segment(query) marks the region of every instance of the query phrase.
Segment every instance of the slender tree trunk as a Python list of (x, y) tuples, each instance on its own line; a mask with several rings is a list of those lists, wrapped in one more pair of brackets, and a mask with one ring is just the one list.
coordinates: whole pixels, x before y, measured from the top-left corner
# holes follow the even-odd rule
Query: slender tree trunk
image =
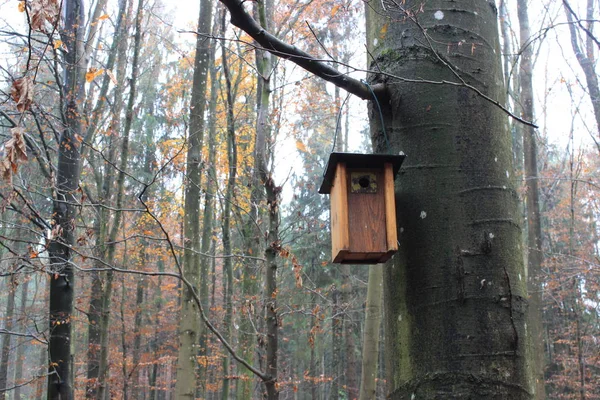
[[(25, 356), (26, 342), (21, 340), (17, 348), (17, 352), (16, 356), (14, 380), (16, 387), (14, 391), (14, 400), (21, 400), (21, 386), (18, 386), (20, 384), (23, 377), (23, 367)], [(24, 281), (21, 286), (20, 311), (20, 317), (19, 322), (17, 325), (20, 332), (25, 332), (27, 328), (27, 314), (28, 316), (27, 306), (29, 287), (29, 278), (25, 277)]]
[(369, 272), (366, 304), (365, 317), (365, 322), (362, 353), (362, 367), (360, 391), (360, 400), (368, 400), (376, 398), (376, 393), (377, 385), (380, 329), (382, 316), (383, 274), (383, 266), (378, 264), (370, 267)]
[[(269, 123), (270, 97), (270, 82), (272, 70), (272, 57), (270, 53), (264, 52), (258, 54), (257, 64), (261, 80), (258, 107), (257, 129), (255, 147), (255, 167), (264, 186), (268, 210), (268, 226), (265, 253), (265, 284), (264, 288), (266, 321), (266, 366), (265, 370), (268, 380), (264, 381), (267, 399), (274, 400), (279, 399), (279, 393), (277, 388), (278, 378), (278, 338), (279, 322), (277, 312), (277, 258), (281, 249), (281, 240), (279, 236), (279, 195), (281, 188), (276, 186), (272, 175), (267, 166), (267, 160), (273, 155), (268, 143), (272, 133)], [(260, 22), (264, 27), (272, 23), (272, 3), (268, 1), (257, 3)]]
[(63, 85), (65, 104), (65, 126), (59, 141), (55, 197), (53, 201), (53, 228), (48, 249), (50, 262), (49, 317), (49, 327), (50, 331), (49, 346), (48, 400), (73, 400), (71, 338), (71, 326), (74, 292), (74, 275), (71, 263), (71, 248), (74, 244), (75, 194), (79, 185), (80, 167), (80, 145), (76, 137), (82, 133), (82, 126), (80, 113), (81, 103), (84, 98), (84, 87), (83, 82), (85, 71), (83, 63), (83, 45), (84, 10), (82, 0), (63, 0), (64, 27), (61, 33), (62, 40), (68, 50), (64, 53), (65, 73)]
[[(103, 284), (102, 273), (94, 271), (90, 273), (92, 283), (91, 288), (90, 302), (88, 310), (88, 341), (86, 398), (95, 399), (97, 394), (100, 353), (102, 300), (102, 290)], [(120, 0), (117, 22), (108, 61), (108, 68), (112, 68), (119, 54), (117, 72), (120, 81), (115, 90), (113, 116), (111, 124), (111, 132), (108, 159), (113, 164), (117, 145), (112, 144), (119, 126), (121, 108), (123, 103), (122, 98), (125, 76), (127, 39), (123, 38), (122, 28), (125, 17), (127, 0)], [(106, 241), (109, 216), (107, 209), (103, 208), (97, 211), (100, 216), (96, 221), (94, 228), (96, 233), (96, 243), (98, 262), (98, 267), (102, 269), (106, 251)], [(106, 163), (102, 187), (98, 189), (101, 193), (99, 201), (104, 203), (110, 200), (114, 174), (112, 165)], [(108, 74), (104, 80), (97, 106), (93, 114), (91, 124), (88, 128), (87, 136), (91, 137), (97, 126), (101, 109), (108, 91), (109, 82)]]
[(342, 311), (340, 305), (340, 292), (335, 286), (332, 290), (332, 323), (331, 327), (332, 335), (332, 348), (331, 369), (330, 374), (333, 380), (332, 381), (330, 399), (335, 400), (339, 398), (341, 374), (342, 358), (343, 324), (343, 320)]
[(359, 393), (359, 388), (357, 372), (354, 337), (355, 324), (350, 313), (351, 308), (352, 294), (351, 273), (350, 265), (345, 264), (340, 266), (342, 277), (342, 285), (340, 293), (342, 301), (342, 306), (344, 310), (343, 321), (343, 336), (345, 347), (344, 353), (345, 357), (344, 368), (344, 374), (347, 397), (350, 400), (354, 400), (358, 399)]
[[(183, 265), (186, 278), (191, 282), (195, 290), (202, 294), (206, 291), (207, 277), (202, 275), (198, 252), (201, 248), (200, 237), (200, 207), (201, 163), (204, 129), (204, 117), (206, 98), (207, 78), (210, 56), (210, 49), (211, 41), (205, 36), (197, 35), (192, 88), (192, 97), (190, 107), (190, 125), (189, 129), (186, 174), (184, 214), (184, 254)], [(179, 348), (177, 370), (176, 398), (180, 400), (195, 398), (198, 381), (197, 371), (198, 365), (196, 358), (200, 341), (205, 334), (205, 328), (200, 319), (200, 315), (189, 288), (184, 287), (182, 295), (181, 316), (179, 327)], [(198, 23), (198, 32), (206, 34), (211, 33), (212, 2), (208, 0), (201, 0)]]
[[(8, 398), (8, 394), (7, 390), (8, 386), (8, 370), (12, 336), (10, 333), (6, 333), (2, 335), (2, 346), (0, 356), (0, 398), (4, 400)], [(7, 285), (7, 297), (6, 308), (4, 316), (4, 329), (9, 332), (13, 331), (13, 322), (15, 303), (15, 297), (17, 288), (16, 275), (14, 272), (9, 275), (9, 281)]]
[[(587, 89), (592, 105), (596, 122), (596, 127), (598, 131), (598, 138), (594, 140), (599, 152), (600, 152), (600, 86), (598, 82), (598, 76), (595, 71), (594, 40), (590, 33), (586, 36), (585, 45), (584, 49), (579, 41), (577, 31), (577, 24), (576, 20), (580, 18), (574, 14), (574, 11), (567, 0), (563, 0), (565, 11), (567, 17), (571, 40), (572, 47), (579, 64), (583, 71), (586, 79)], [(594, 21), (594, 0), (587, 0), (586, 22), (581, 22), (587, 24), (588, 31), (591, 32), (591, 25)]]
[[(132, 366), (135, 370), (133, 385), (134, 392), (140, 391), (140, 379), (142, 368), (140, 364), (142, 348), (142, 328), (144, 296), (147, 285), (147, 277), (142, 276), (137, 279), (136, 288), (135, 316), (134, 319), (134, 336), (132, 352)], [(145, 257), (143, 260), (146, 261)]]
[[(132, 74), (129, 81), (130, 87), (129, 97), (125, 115), (125, 122), (120, 152), (119, 172), (117, 176), (116, 187), (116, 211), (113, 223), (109, 232), (106, 259), (106, 263), (112, 265), (116, 248), (115, 242), (122, 222), (122, 214), (121, 209), (123, 205), (125, 174), (127, 167), (129, 152), (129, 139), (134, 116), (134, 107), (136, 95), (139, 59), (142, 36), (142, 30), (143, 0), (139, 0), (135, 23), (134, 47), (132, 65)], [(110, 314), (112, 299), (112, 285), (114, 277), (113, 271), (108, 271), (106, 276), (102, 306), (102, 317), (100, 323), (101, 334), (100, 347), (99, 376), (98, 400), (103, 400), (108, 393), (107, 385), (109, 370), (109, 338)]]
[[(528, 321), (532, 338), (532, 355), (534, 362), (535, 398), (541, 400), (546, 398), (545, 391), (544, 368), (545, 364), (544, 349), (544, 340), (542, 318), (542, 265), (543, 261), (541, 219), (539, 197), (536, 132), (534, 128), (529, 126), (518, 127), (523, 131), (524, 168), (526, 190), (527, 226), (527, 259), (528, 263), (527, 278), (529, 296)], [(527, 0), (518, 0), (517, 4), (520, 29), (521, 56), (520, 61), (520, 94), (521, 116), (528, 121), (534, 121), (532, 70), (533, 47), (530, 41), (530, 33)]]
[[(223, 210), (223, 226), (222, 230), (223, 240), (223, 248), (224, 254), (229, 255), (232, 253), (232, 247), (230, 234), (231, 216), (231, 205), (234, 200), (234, 192), (236, 180), (237, 166), (237, 150), (234, 121), (233, 106), (233, 97), (226, 44), (225, 40), (221, 40), (223, 73), (226, 85), (226, 90), (227, 148), (228, 167), (229, 171)], [(226, 333), (226, 339), (231, 340), (232, 333), (233, 313), (232, 295), (233, 291), (233, 267), (231, 257), (227, 257), (224, 261), (223, 266), (226, 284), (225, 299), (225, 306), (224, 329)], [(223, 371), (224, 375), (222, 397), (223, 400), (229, 400), (230, 382), (230, 357), (228, 353), (224, 358), (223, 363)], [(221, 25), (221, 34), (225, 35), (225, 10), (223, 10)]]
[[(492, 0), (464, 0), (460, 6), (461, 12), (455, 12), (446, 1), (434, 0), (426, 2), (408, 0), (394, 4), (374, 2), (367, 9), (367, 44), (372, 60), (371, 69), (418, 82), (402, 82), (388, 76), (373, 74), (369, 77), (370, 84), (389, 82), (386, 93), (370, 104), (371, 133), (375, 151), (408, 154), (396, 187), (399, 250), (384, 272), (388, 398), (393, 400), (414, 398), (529, 399), (534, 390), (527, 350), (529, 338), (525, 329), (527, 296), (523, 265), (518, 197), (514, 188), (510, 136), (507, 131), (505, 117), (499, 109), (463, 84), (461, 80), (502, 104), (504, 97), (497, 26), (497, 10)], [(422, 80), (458, 82), (459, 86), (418, 83)], [(383, 115), (383, 128), (378, 109)]]

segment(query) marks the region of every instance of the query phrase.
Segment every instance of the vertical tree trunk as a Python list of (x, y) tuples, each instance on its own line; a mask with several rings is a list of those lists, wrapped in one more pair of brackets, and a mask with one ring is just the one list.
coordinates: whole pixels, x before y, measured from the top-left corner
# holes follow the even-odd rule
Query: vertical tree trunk
[[(21, 341), (17, 347), (17, 352), (16, 356), (14, 380), (16, 386), (14, 390), (14, 400), (21, 400), (21, 386), (19, 386), (23, 377), (23, 367), (25, 355), (26, 343), (25, 341)], [(20, 317), (19, 322), (17, 325), (20, 332), (25, 332), (27, 328), (27, 317), (28, 313), (27, 306), (29, 286), (29, 277), (25, 277), (21, 287), (21, 294), (19, 311)]]
[(586, 21), (581, 23), (587, 24), (587, 28), (590, 33), (586, 35), (585, 45), (583, 50), (579, 41), (577, 31), (577, 23), (578, 17), (574, 12), (567, 0), (563, 0), (565, 11), (567, 17), (570, 34), (572, 47), (579, 64), (583, 71), (586, 79), (587, 89), (592, 105), (596, 122), (596, 127), (598, 131), (598, 138), (594, 140), (599, 152), (600, 150), (600, 86), (598, 82), (598, 77), (595, 71), (594, 40), (592, 33), (591, 27), (594, 21), (594, 0), (587, 0), (586, 15)]
[(342, 352), (342, 345), (343, 333), (342, 329), (343, 321), (341, 313), (339, 290), (334, 286), (332, 289), (332, 317), (331, 321), (332, 345), (331, 369), (329, 373), (332, 379), (330, 398), (332, 400), (339, 400), (340, 380), (340, 371)]
[(83, 3), (79, 0), (66, 0), (62, 3), (64, 8), (64, 27), (60, 35), (67, 50), (64, 54), (64, 80), (63, 85), (65, 104), (64, 103), (65, 126), (61, 134), (58, 147), (58, 164), (56, 174), (56, 187), (52, 216), (53, 228), (48, 249), (50, 262), (49, 315), (49, 368), (47, 400), (73, 400), (71, 337), (71, 323), (74, 293), (74, 275), (71, 263), (71, 247), (74, 243), (75, 194), (79, 184), (80, 168), (80, 145), (76, 135), (81, 136), (82, 130), (80, 111), (84, 95), (83, 39), (84, 19)]
[[(88, 339), (86, 399), (95, 399), (97, 395), (100, 358), (101, 326), (103, 294), (103, 274), (94, 271), (90, 273), (92, 282), (90, 300), (88, 311)], [(127, 45), (128, 41), (121, 32), (128, 29), (128, 18), (125, 17), (127, 0), (120, 0), (116, 27), (108, 62), (111, 68), (115, 63), (118, 53), (117, 74), (119, 82), (115, 89), (111, 127), (110, 142), (108, 152), (108, 159), (111, 164), (115, 162), (116, 146), (114, 142), (120, 126), (120, 118), (123, 102), (122, 98), (124, 90)], [(99, 215), (94, 226), (96, 234), (97, 262), (97, 268), (103, 268), (106, 254), (107, 231), (109, 224), (109, 210), (102, 208), (97, 211)], [(112, 194), (112, 187), (114, 179), (114, 167), (106, 163), (101, 187), (98, 191), (101, 193), (99, 201), (104, 203), (109, 201)], [(92, 118), (93, 127), (89, 126), (87, 136), (91, 139), (93, 132), (97, 127), (101, 107), (108, 90), (108, 75), (101, 89), (100, 97)]]
[[(12, 336), (10, 333), (6, 333), (2, 335), (2, 344), (0, 356), (0, 397), (2, 400), (7, 399), (8, 394), (7, 390), (8, 386), (8, 370)], [(17, 288), (16, 275), (14, 272), (9, 275), (9, 281), (7, 285), (7, 299), (6, 308), (4, 316), (4, 329), (9, 332), (13, 331), (13, 322), (15, 302), (15, 297)]]
[[(536, 133), (534, 128), (529, 126), (518, 127), (523, 131), (524, 168), (526, 190), (527, 234), (527, 278), (529, 298), (528, 319), (529, 328), (532, 338), (532, 355), (534, 363), (535, 399), (542, 400), (546, 398), (545, 391), (544, 368), (545, 363), (544, 350), (544, 340), (542, 318), (542, 265), (543, 261), (541, 221), (539, 198)], [(534, 121), (532, 70), (533, 47), (530, 41), (530, 33), (527, 0), (518, 0), (517, 4), (520, 29), (521, 56), (520, 61), (520, 94), (521, 117), (529, 121)]]
[[(375, 151), (404, 152), (407, 156), (396, 192), (400, 249), (385, 272), (387, 380), (391, 399), (425, 398), (529, 399), (534, 389), (527, 352), (528, 341), (525, 313), (527, 301), (517, 197), (512, 180), (511, 139), (506, 129), (505, 117), (499, 109), (462, 83), (472, 85), (501, 104), (504, 97), (500, 64), (496, 8), (492, 0), (466, 0), (460, 3), (460, 12), (442, 0), (371, 4), (367, 9), (367, 43), (372, 59), (371, 70), (417, 81), (403, 82), (382, 74), (371, 74), (370, 83), (386, 82), (387, 92), (370, 105), (371, 133)], [(457, 82), (459, 86), (419, 84), (421, 80)], [(383, 115), (385, 131), (379, 116), (379, 106)]]
[[(201, 269), (198, 253), (201, 249), (200, 236), (200, 207), (201, 163), (204, 129), (204, 116), (206, 99), (207, 77), (210, 55), (210, 40), (205, 36), (197, 35), (190, 109), (190, 124), (189, 128), (186, 173), (184, 215), (184, 251), (183, 266), (186, 278), (193, 284), (194, 290), (204, 293), (207, 282), (207, 276), (201, 276)], [(176, 397), (179, 400), (195, 398), (196, 390), (198, 383), (197, 371), (198, 365), (196, 358), (200, 339), (205, 335), (205, 328), (200, 319), (200, 315), (189, 288), (184, 286), (182, 294), (181, 315), (179, 326), (179, 346), (177, 370)], [(208, 0), (201, 0), (198, 21), (198, 33), (211, 34), (212, 2)]]
[(365, 322), (362, 353), (362, 367), (360, 391), (360, 400), (367, 400), (376, 398), (377, 380), (377, 369), (379, 354), (379, 342), (382, 313), (383, 271), (383, 266), (378, 264), (370, 267), (369, 271), (365, 317)]
[[(221, 40), (223, 73), (226, 85), (226, 104), (227, 138), (228, 179), (223, 211), (223, 226), (222, 230), (224, 254), (229, 255), (232, 253), (232, 247), (230, 234), (231, 216), (231, 205), (234, 199), (234, 193), (237, 169), (237, 150), (234, 121), (233, 106), (233, 95), (228, 60), (227, 49), (225, 40)], [(232, 296), (233, 290), (233, 267), (231, 257), (226, 257), (223, 264), (224, 278), (226, 284), (225, 297), (225, 310), (224, 325), (225, 337), (230, 341), (232, 334), (233, 312)], [(222, 400), (229, 400), (230, 382), (230, 357), (228, 353), (223, 360), (223, 369), (224, 377), (223, 381)], [(221, 34), (225, 36), (225, 10), (223, 10), (221, 25)]]
[[(129, 152), (129, 139), (134, 116), (134, 107), (136, 96), (139, 60), (142, 37), (143, 0), (139, 0), (136, 13), (134, 43), (132, 66), (132, 74), (129, 80), (130, 89), (121, 144), (119, 170), (116, 183), (116, 211), (113, 223), (107, 238), (108, 242), (106, 258), (106, 264), (112, 265), (116, 248), (115, 242), (121, 225), (122, 217), (121, 209), (123, 205), (125, 174), (127, 167)], [(100, 344), (99, 377), (98, 400), (104, 400), (108, 393), (107, 384), (109, 369), (109, 336), (110, 314), (112, 299), (112, 284), (114, 276), (113, 271), (107, 271), (102, 304), (102, 312), (100, 324), (101, 336)]]
[(343, 352), (345, 356), (344, 369), (343, 367), (344, 374), (347, 397), (350, 400), (354, 400), (358, 399), (359, 392), (357, 371), (354, 338), (355, 323), (352, 318), (352, 314), (350, 314), (352, 297), (351, 270), (349, 264), (345, 264), (340, 266), (342, 277), (341, 297), (342, 307), (344, 311), (343, 318), (343, 336), (345, 347)]

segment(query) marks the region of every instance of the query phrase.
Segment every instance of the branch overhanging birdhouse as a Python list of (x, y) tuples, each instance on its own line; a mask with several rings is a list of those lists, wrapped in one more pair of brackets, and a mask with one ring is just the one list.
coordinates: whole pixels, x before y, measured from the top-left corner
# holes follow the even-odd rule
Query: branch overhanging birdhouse
[(331, 153), (319, 193), (330, 195), (332, 254), (332, 263), (353, 264), (374, 264), (386, 262), (398, 249), (394, 187), (394, 180), (405, 157), (404, 155), (337, 153)]

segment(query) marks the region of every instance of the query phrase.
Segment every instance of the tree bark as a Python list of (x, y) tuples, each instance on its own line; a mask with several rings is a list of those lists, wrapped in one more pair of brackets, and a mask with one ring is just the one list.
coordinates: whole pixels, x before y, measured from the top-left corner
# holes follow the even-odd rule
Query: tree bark
[[(198, 252), (201, 250), (200, 233), (200, 199), (203, 135), (204, 137), (204, 117), (206, 98), (207, 78), (210, 56), (210, 40), (205, 36), (197, 35), (190, 109), (190, 124), (189, 128), (186, 173), (184, 215), (184, 254), (183, 265), (186, 278), (191, 282), (195, 290), (201, 293), (206, 292), (207, 277), (202, 275)], [(205, 328), (200, 319), (200, 314), (188, 288), (184, 286), (182, 295), (181, 312), (181, 317), (179, 325), (179, 348), (177, 368), (176, 398), (180, 400), (195, 398), (198, 381), (197, 371), (198, 365), (196, 357), (200, 340), (205, 334)], [(208, 0), (201, 0), (198, 21), (198, 32), (206, 34), (211, 33), (212, 11), (212, 2)]]
[[(589, 34), (586, 37), (585, 49), (582, 49), (582, 44), (579, 42), (575, 20), (580, 20), (577, 16), (567, 0), (562, 0), (567, 18), (571, 39), (571, 44), (577, 60), (586, 78), (587, 89), (591, 102), (596, 122), (596, 126), (598, 133), (598, 139), (592, 137), (600, 153), (600, 86), (598, 82), (598, 77), (595, 71), (595, 67), (594, 44), (592, 38)], [(591, 25), (594, 21), (594, 13), (593, 15), (594, 4), (593, 0), (587, 0), (586, 15), (586, 20), (588, 31), (591, 29)]]
[[(15, 367), (14, 381), (16, 386), (14, 390), (14, 400), (21, 400), (21, 386), (19, 386), (23, 377), (23, 366), (25, 357), (26, 341), (21, 341), (17, 348)], [(20, 316), (19, 321), (17, 325), (20, 332), (25, 332), (27, 328), (27, 314), (28, 316), (27, 306), (29, 287), (29, 278), (25, 277), (21, 287), (21, 294), (19, 310)]]
[[(91, 279), (91, 289), (90, 302), (88, 310), (88, 335), (87, 368), (86, 398), (93, 399), (97, 396), (100, 353), (103, 288), (103, 274), (95, 271), (90, 273)], [(127, 0), (120, 0), (117, 22), (108, 61), (110, 68), (116, 63), (118, 53), (117, 75), (119, 82), (115, 89), (111, 125), (110, 129), (114, 134), (110, 134), (108, 153), (108, 159), (111, 164), (115, 162), (116, 146), (113, 141), (119, 129), (125, 78), (127, 40), (122, 33), (123, 25), (127, 28), (126, 8)], [(97, 268), (103, 268), (106, 254), (107, 231), (109, 224), (109, 213), (107, 209), (101, 207), (98, 211), (99, 216), (96, 220), (94, 227), (96, 233), (97, 263)], [(113, 166), (106, 162), (102, 181), (98, 183), (99, 201), (104, 203), (110, 201), (114, 175)], [(107, 75), (102, 87), (99, 100), (92, 117), (92, 122), (88, 129), (87, 136), (91, 136), (97, 128), (101, 108), (108, 91), (109, 80)]]
[[(225, 40), (221, 40), (223, 75), (225, 79), (226, 107), (227, 149), (228, 171), (227, 187), (224, 201), (223, 214), (223, 225), (222, 232), (223, 250), (224, 254), (228, 255), (232, 254), (231, 232), (231, 205), (234, 200), (234, 191), (236, 182), (237, 168), (237, 150), (233, 109), (234, 105), (230, 73), (228, 61), (227, 48)], [(226, 338), (231, 341), (233, 318), (233, 267), (231, 257), (226, 257), (223, 263), (223, 268), (225, 287), (225, 306), (224, 329), (226, 333)], [(229, 400), (230, 382), (230, 356), (226, 355), (223, 360), (223, 371), (224, 377), (223, 381), (222, 400)], [(225, 36), (225, 13), (223, 12), (221, 23), (221, 34)]]
[[(399, 251), (385, 271), (387, 383), (391, 399), (432, 398), (444, 397), (480, 399), (501, 398), (530, 399), (533, 391), (530, 362), (527, 358), (528, 335), (525, 329), (527, 296), (523, 266), (518, 198), (512, 180), (511, 141), (502, 112), (473, 91), (460, 87), (395, 82), (373, 73), (369, 78), (371, 84), (385, 82), (389, 93), (371, 104), (370, 115), (372, 141), (377, 152), (404, 152), (408, 156), (396, 187)], [(464, 81), (502, 104), (504, 97), (500, 64), (496, 8), (492, 1), (470, 0), (462, 2), (459, 9), (443, 1), (408, 1), (384, 8), (378, 2), (367, 8), (367, 44), (372, 57), (371, 70), (382, 70), (395, 76), (436, 81)], [(384, 120), (379, 119), (379, 106)]]
[(67, 50), (64, 54), (64, 103), (65, 126), (60, 136), (58, 148), (58, 164), (56, 174), (56, 189), (53, 204), (52, 224), (53, 228), (49, 242), (48, 250), (50, 262), (49, 315), (49, 369), (47, 395), (48, 400), (73, 400), (73, 389), (72, 372), (73, 360), (71, 352), (71, 323), (74, 293), (74, 275), (71, 260), (71, 248), (74, 243), (75, 194), (79, 185), (80, 169), (80, 146), (77, 136), (81, 137), (82, 125), (80, 114), (81, 104), (84, 98), (84, 83), (85, 67), (83, 63), (83, 46), (84, 10), (82, 0), (64, 0), (64, 26), (60, 33)]
[[(7, 393), (8, 383), (8, 370), (12, 335), (9, 333), (2, 334), (2, 344), (0, 356), (0, 399), (7, 399), (8, 391)], [(4, 329), (9, 332), (13, 331), (13, 322), (15, 302), (15, 297), (17, 288), (16, 275), (14, 272), (9, 275), (9, 281), (6, 286), (7, 290), (7, 298), (6, 307), (4, 315)]]
[[(122, 222), (122, 214), (121, 210), (123, 203), (125, 176), (129, 155), (129, 141), (134, 115), (134, 107), (136, 96), (139, 60), (142, 37), (143, 0), (139, 0), (136, 13), (134, 43), (132, 66), (132, 74), (129, 80), (130, 89), (127, 107), (125, 113), (125, 124), (123, 130), (120, 154), (119, 170), (116, 182), (116, 211), (113, 223), (107, 238), (108, 243), (105, 263), (112, 265), (116, 248), (115, 242)], [(104, 400), (108, 393), (107, 385), (109, 370), (109, 336), (110, 314), (112, 299), (112, 286), (114, 275), (112, 271), (107, 271), (102, 300), (102, 311), (100, 325), (100, 338), (99, 383), (97, 399)]]
[[(532, 355), (534, 366), (535, 398), (541, 400), (546, 399), (544, 373), (545, 360), (544, 353), (544, 341), (542, 317), (542, 262), (543, 264), (541, 217), (539, 199), (536, 132), (532, 126), (518, 126), (523, 133), (524, 169), (526, 191), (525, 198), (526, 202), (527, 228), (527, 279), (529, 298), (528, 319), (532, 340)], [(518, 0), (517, 4), (520, 29), (521, 56), (520, 61), (520, 91), (519, 95), (522, 117), (530, 121), (534, 121), (532, 70), (533, 47), (530, 41), (529, 15), (526, 0)]]
[(376, 398), (377, 380), (377, 369), (379, 354), (379, 343), (382, 314), (383, 276), (383, 265), (375, 265), (370, 267), (369, 272), (366, 304), (365, 315), (365, 322), (362, 352), (362, 367), (360, 391), (360, 400), (368, 400)]

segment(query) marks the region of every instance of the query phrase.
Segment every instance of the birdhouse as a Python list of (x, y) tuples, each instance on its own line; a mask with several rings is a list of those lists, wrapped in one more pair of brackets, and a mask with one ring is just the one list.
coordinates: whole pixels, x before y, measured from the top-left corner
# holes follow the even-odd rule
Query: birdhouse
[(386, 262), (398, 249), (394, 189), (394, 180), (405, 156), (374, 154), (331, 153), (319, 193), (330, 195), (332, 254), (333, 263), (362, 264), (374, 264)]

